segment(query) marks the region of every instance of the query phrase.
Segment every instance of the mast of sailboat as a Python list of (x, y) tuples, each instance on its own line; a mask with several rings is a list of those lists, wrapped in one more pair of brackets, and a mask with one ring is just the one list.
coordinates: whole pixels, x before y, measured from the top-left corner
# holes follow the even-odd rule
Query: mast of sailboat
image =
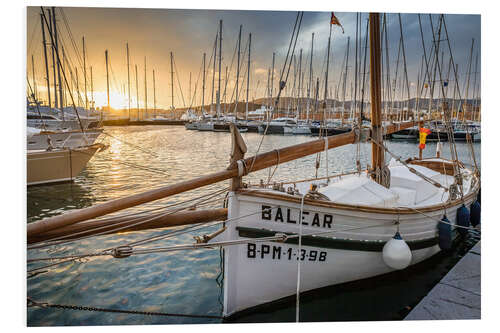
[(217, 48), (218, 34), (217, 32), (214, 44), (213, 63), (212, 87), (211, 96), (210, 112), (212, 113), (213, 111), (214, 100), (215, 82), (216, 62)]
[(75, 67), (75, 74), (76, 84), (77, 100), (77, 105), (80, 106), (80, 97), (79, 86), (78, 69), (76, 65)]
[(154, 118), (156, 118), (156, 99), (155, 82), (155, 71), (153, 68), (153, 103), (154, 101), (153, 110)]
[(130, 85), (130, 65), (129, 50), (128, 41), (126, 44), (127, 63), (127, 78), (128, 96), (128, 118), (130, 122), (130, 116), (131, 110), (130, 112), (131, 106)]
[(34, 62), (34, 58), (33, 53), (31, 58), (32, 60), (32, 73), (33, 91), (33, 97), (36, 102), (38, 101), (37, 96), (37, 92), (35, 80), (35, 71)]
[(41, 23), (42, 36), (45, 65), (46, 80), (47, 88), (48, 106), (51, 107), (51, 101), (50, 84), (48, 63), (47, 54), (46, 44), (45, 29), (43, 21), (43, 17), (41, 13), (40, 15)]
[(267, 82), (266, 86), (267, 86), (266, 90), (267, 100), (267, 108), (269, 108), (271, 103), (270, 102), (270, 68), (268, 68)]
[(88, 110), (88, 103), (87, 88), (87, 84), (86, 65), (86, 56), (85, 39), (83, 35), (82, 40), (83, 59), (83, 66), (84, 84), (85, 102), (85, 109)]
[(93, 92), (93, 75), (92, 66), (90, 66), (90, 82), (91, 98), (91, 104), (92, 104), (91, 108), (94, 109), (95, 107), (94, 97)]
[[(61, 77), (60, 65), (59, 62), (55, 65), (57, 66), (57, 70), (59, 87), (59, 107), (61, 111), (62, 116), (62, 120), (65, 120), (63, 105), (63, 93), (62, 91), (63, 87)], [(57, 27), (56, 22), (55, 7), (51, 7), (52, 12), (53, 28), (53, 32), (55, 48), (56, 52), (59, 50), (58, 44), (58, 40)]]
[(249, 97), (249, 92), (250, 72), (250, 65), (251, 45), (251, 32), (249, 35), (248, 54), (247, 74), (247, 78), (246, 103), (246, 107), (245, 118), (248, 122), (248, 117)]
[(221, 107), (220, 103), (221, 95), (221, 76), (222, 48), (222, 20), (220, 20), (219, 31), (219, 67), (218, 86), (218, 90), (216, 95), (217, 105), (216, 110), (218, 119), (220, 117)]
[(301, 47), (299, 57), (299, 74), (298, 91), (297, 114), (297, 119), (301, 118), (300, 117), (301, 107), (301, 102), (302, 76), (302, 53), (303, 51)]
[[(476, 53), (475, 69), (474, 76), (473, 96), (474, 103), (473, 108), (473, 116), (471, 120), (475, 121), (477, 117), (478, 112), (476, 111), (478, 102), (478, 97), (479, 93), (477, 90), (477, 84), (478, 64), (478, 53)], [(450, 60), (451, 62), (451, 57)]]
[(223, 99), (221, 99), (221, 103), (225, 104), (224, 105), (224, 110), (223, 114), (225, 115), (227, 114), (227, 110), (228, 104), (227, 106), (226, 100), (227, 96), (226, 91), (228, 83), (228, 67), (226, 64), (225, 69), (225, 74), (224, 79), (225, 77), (224, 91), (222, 95), (223, 97)]
[(273, 52), (272, 65), (270, 83), (270, 99), (272, 105), (273, 95), (273, 86), (274, 76), (275, 58), (275, 52)]
[[(109, 116), (110, 108), (110, 101), (109, 82), (109, 74), (108, 55), (108, 51), (106, 48), (105, 53), (106, 71), (107, 92), (107, 110)], [(101, 121), (102, 119), (102, 111), (101, 113)]]
[(137, 120), (139, 120), (139, 109), (140, 111), (139, 104), (139, 98), (138, 81), (138, 73), (137, 64), (135, 64), (135, 72), (136, 90), (136, 94), (137, 114)]
[(371, 104), (371, 113), (372, 133), (371, 137), (372, 143), (372, 168), (371, 177), (378, 183), (384, 186), (388, 186), (389, 177), (388, 172), (384, 172), (385, 163), (384, 159), (383, 140), (383, 130), (381, 118), (381, 59), (380, 44), (380, 22), (378, 13), (370, 13), (370, 82)]
[[(329, 66), (330, 50), (331, 40), (332, 28), (332, 24), (330, 24), (329, 35), (328, 39), (327, 54), (326, 66), (325, 79), (324, 99), (323, 108), (323, 114), (325, 115), (327, 107), (328, 89), (328, 78)], [(326, 121), (324, 118), (325, 118), (323, 115), (323, 120)]]
[(191, 88), (192, 78), (192, 74), (190, 71), (189, 76), (189, 89), (188, 100), (190, 106), (191, 104)]
[(401, 14), (399, 12), (398, 14), (400, 30), (400, 34), (402, 50), (403, 62), (405, 78), (406, 88), (408, 96), (407, 95), (408, 100), (407, 105), (407, 117), (409, 113), (410, 104), (409, 106), (410, 100), (410, 92), (408, 76), (406, 60), (405, 51), (404, 39), (403, 34), (401, 18)]
[(307, 110), (306, 119), (307, 123), (309, 123), (310, 103), (310, 95), (312, 86), (313, 68), (313, 57), (314, 37), (314, 31), (312, 34), (311, 44), (310, 59), (309, 77), (309, 81), (307, 91)]
[(172, 110), (175, 108), (174, 105), (174, 91), (173, 74), (174, 74), (173, 67), (173, 52), (170, 52), (170, 58), (171, 76), (171, 108)]
[[(54, 108), (58, 108), (57, 84), (56, 68), (55, 53), (55, 46), (51, 41), (51, 46), (52, 66), (53, 77), (54, 101)], [(49, 25), (48, 28), (49, 36), (51, 36), (51, 40), (53, 39), (52, 33), (53, 29), (53, 26), (52, 13), (50, 9), (47, 9)], [(42, 20), (44, 14), (40, 14), (42, 15)]]
[[(474, 38), (472, 38), (472, 43), (470, 53), (469, 62), (467, 79), (465, 97), (465, 101), (467, 101), (463, 104), (467, 105), (467, 109), (469, 109), (469, 87), (471, 70), (473, 54), (474, 44)], [(463, 113), (463, 122), (467, 121), (466, 120), (466, 111), (464, 108)]]
[[(356, 28), (355, 49), (355, 59), (354, 86), (355, 86), (354, 91), (354, 103), (353, 122), (356, 117), (356, 111), (357, 107), (356, 105), (357, 101), (358, 79), (358, 74), (359, 76), (358, 69), (359, 71), (358, 64), (358, 40), (362, 39), (360, 37), (359, 39), (360, 29), (359, 22), (360, 20), (359, 15), (361, 14), (357, 13), (356, 14)], [(359, 126), (361, 126), (361, 114), (358, 118)], [(352, 104), (351, 107), (352, 109)]]
[(144, 78), (145, 96), (145, 109), (143, 115), (143, 119), (148, 116), (147, 101), (147, 74), (146, 61), (146, 57), (144, 57)]
[(239, 96), (238, 97), (239, 91), (239, 83), (240, 69), (240, 65), (241, 45), (241, 41), (242, 25), (240, 25), (238, 38), (238, 42), (237, 61), (237, 65), (236, 82), (235, 101), (235, 114), (237, 114), (237, 108)]
[(203, 73), (202, 90), (202, 98), (201, 109), (202, 117), (204, 114), (204, 106), (205, 88), (206, 71), (205, 69), (206, 53), (203, 53)]
[(347, 42), (346, 58), (345, 67), (344, 77), (343, 88), (343, 101), (341, 119), (341, 124), (343, 127), (344, 123), (345, 101), (346, 89), (347, 74), (348, 70), (349, 52), (350, 37), (348, 37)]

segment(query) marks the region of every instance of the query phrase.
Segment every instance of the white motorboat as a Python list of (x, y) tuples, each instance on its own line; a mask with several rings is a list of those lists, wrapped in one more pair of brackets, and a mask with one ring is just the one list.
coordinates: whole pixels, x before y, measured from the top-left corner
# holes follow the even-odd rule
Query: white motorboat
[(59, 131), (43, 131), (39, 129), (27, 127), (27, 150), (45, 150), (49, 148), (74, 148), (91, 145), (93, 144), (103, 131), (102, 127), (82, 132), (81, 130)]

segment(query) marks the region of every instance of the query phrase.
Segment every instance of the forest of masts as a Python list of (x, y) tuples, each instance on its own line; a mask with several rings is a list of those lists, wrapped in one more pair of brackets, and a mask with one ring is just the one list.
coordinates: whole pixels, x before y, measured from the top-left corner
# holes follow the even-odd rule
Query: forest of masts
[[(159, 74), (144, 56), (144, 63), (130, 63), (131, 46), (124, 44), (125, 59), (113, 59), (111, 52), (104, 50), (102, 59), (106, 80), (107, 105), (96, 109), (94, 94), (94, 65), (87, 63), (88, 52), (85, 37), (79, 42), (73, 37), (68, 19), (63, 8), (40, 8), (40, 32), (43, 58), (36, 62), (32, 50), (36, 49), (35, 28), (29, 37), (28, 54), (31, 61), (31, 71), (28, 75), (30, 101), (58, 109), (73, 106), (106, 114), (114, 113), (130, 119), (144, 119), (159, 116), (177, 118), (188, 108), (199, 114), (237, 114), (239, 118), (248, 118), (248, 112), (263, 106), (273, 110), (272, 117), (287, 116), (309, 121), (338, 118), (355, 119), (362, 111), (364, 118), (369, 118), (369, 55), (367, 50), (368, 14), (357, 13), (354, 41), (350, 36), (339, 35), (338, 39), (346, 41), (343, 59), (333, 59), (330, 54), (333, 47), (331, 30), (327, 41), (317, 41), (312, 32), (309, 50), (295, 49), (290, 73), (278, 104), (274, 105), (282, 74), (277, 53), (272, 52), (265, 82), (252, 80), (252, 33), (243, 35), (243, 25), (237, 32), (237, 40), (229, 63), (222, 61), (223, 40), (226, 39), (222, 19), (218, 23), (211, 52), (200, 54), (200, 69), (195, 79), (190, 71), (186, 97), (183, 91), (186, 82), (182, 83), (172, 50), (166, 57), (170, 71), (164, 74), (169, 81), (168, 94), (170, 104), (168, 108), (158, 108), (156, 83)], [(416, 80), (409, 80), (404, 29), (400, 14), (390, 14), (399, 22), (399, 40), (397, 45), (388, 45), (387, 14), (382, 14), (381, 24), (382, 60), (382, 106), (384, 120), (404, 120), (424, 114), (441, 119), (440, 105), (447, 100), (455, 118), (473, 120), (480, 120), (480, 80), (477, 75), (479, 54), (472, 40), (464, 78), (459, 78), (459, 64), (455, 63), (444, 15), (418, 15), (422, 55)], [(126, 104), (119, 110), (110, 107), (110, 90), (125, 96)], [(118, 80), (112, 62), (125, 66), (126, 79)], [(315, 43), (327, 43), (325, 55), (315, 54)], [(432, 30), (431, 36), (424, 36), (423, 25), (428, 24)], [(321, 71), (314, 71), (314, 65), (322, 58)], [(334, 62), (337, 66), (337, 78), (331, 74)], [(152, 85), (148, 93), (148, 76), (152, 77)], [(43, 73), (43, 79), (37, 79), (37, 73)]]

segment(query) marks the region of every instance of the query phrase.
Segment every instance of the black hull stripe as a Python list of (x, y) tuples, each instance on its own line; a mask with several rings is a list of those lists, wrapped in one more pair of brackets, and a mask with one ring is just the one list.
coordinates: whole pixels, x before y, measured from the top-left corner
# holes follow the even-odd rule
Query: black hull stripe
[[(375, 252), (381, 252), (386, 242), (384, 241), (372, 241), (340, 239), (316, 236), (302, 236), (302, 245), (307, 246), (332, 249)], [(244, 227), (236, 227), (240, 237), (251, 238), (259, 238), (273, 236), (278, 232), (265, 229), (250, 228)], [(411, 241), (406, 241), (409, 247), (412, 251), (431, 247), (438, 244), (438, 237)], [(285, 241), (285, 243), (297, 245), (299, 240), (296, 238), (290, 238)], [(293, 233), (284, 233), (288, 235)]]

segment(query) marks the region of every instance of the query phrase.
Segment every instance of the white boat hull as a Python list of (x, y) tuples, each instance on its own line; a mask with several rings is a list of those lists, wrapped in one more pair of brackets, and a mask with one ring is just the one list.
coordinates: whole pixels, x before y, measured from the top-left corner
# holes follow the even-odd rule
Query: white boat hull
[(50, 151), (28, 151), (27, 156), (27, 186), (43, 184), (65, 182), (72, 181), (85, 167), (87, 163), (98, 150), (104, 147), (101, 143), (90, 146), (72, 149), (57, 149)]
[(92, 145), (103, 131), (103, 129), (93, 129), (95, 130), (90, 130), (83, 133), (81, 131), (55, 132), (35, 134), (27, 138), (27, 150), (44, 150), (48, 148), (49, 137), (53, 148), (73, 148)]
[[(227, 224), (227, 230), (215, 239), (217, 241), (250, 239), (247, 244), (226, 246), (224, 257), (224, 316), (229, 316), (240, 311), (296, 294), (299, 257), (301, 269), (300, 292), (376, 276), (394, 271), (385, 264), (382, 255), (383, 245), (394, 236), (397, 230), (395, 223), (396, 215), (392, 213), (375, 213), (366, 210), (374, 209), (333, 208), (308, 204), (303, 207), (302, 242), (302, 249), (299, 254), (298, 238), (290, 238), (284, 243), (275, 241), (259, 242), (257, 238), (273, 236), (277, 233), (298, 234), (299, 227), (300, 202), (257, 196), (250, 191), (242, 191), (237, 193), (231, 192), (228, 201), (228, 220), (239, 218)], [(429, 258), (440, 251), (437, 236), (437, 221), (443, 217), (443, 209), (437, 209), (426, 213), (429, 217), (415, 212), (404, 214), (399, 217), (399, 232), (413, 251), (410, 266)], [(448, 219), (455, 224), (457, 210), (462, 203), (458, 202), (453, 206), (447, 208)], [(470, 196), (465, 199), (465, 205), (470, 205), (474, 197)], [(338, 232), (321, 235), (322, 231), (345, 230)], [(274, 207), (272, 213), (266, 213), (267, 207)], [(345, 231), (353, 228), (357, 230)]]

